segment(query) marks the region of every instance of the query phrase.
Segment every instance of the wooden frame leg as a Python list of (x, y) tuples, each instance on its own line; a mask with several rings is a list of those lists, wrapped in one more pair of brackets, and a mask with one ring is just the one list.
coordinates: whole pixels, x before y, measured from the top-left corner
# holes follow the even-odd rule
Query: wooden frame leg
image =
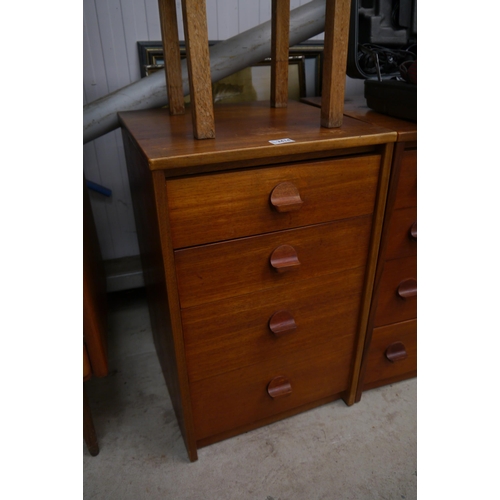
[(290, 8), (290, 0), (272, 0), (272, 38), (271, 45), (272, 49), (271, 62), (271, 107), (280, 108), (287, 107), (288, 95), (288, 74), (289, 42)]
[(343, 120), (344, 101), (348, 44), (351, 0), (326, 0), (325, 28), (324, 41), (324, 56), (322, 90), (321, 121), (321, 126), (328, 128), (341, 127)]
[(83, 389), (83, 436), (89, 452), (93, 456), (98, 455), (99, 449), (97, 437), (94, 426), (91, 412), (86, 393), (85, 386), (84, 384)]
[(180, 50), (177, 21), (176, 0), (158, 0), (164, 55), (166, 82), (170, 113), (173, 115), (184, 114), (185, 110), (182, 83), (182, 78)]
[(186, 45), (187, 60), (192, 108), (193, 130), (195, 139), (204, 139), (215, 138), (215, 129), (211, 79), (210, 70), (210, 61), (208, 43), (208, 33), (206, 17), (206, 0), (182, 0), (183, 17)]

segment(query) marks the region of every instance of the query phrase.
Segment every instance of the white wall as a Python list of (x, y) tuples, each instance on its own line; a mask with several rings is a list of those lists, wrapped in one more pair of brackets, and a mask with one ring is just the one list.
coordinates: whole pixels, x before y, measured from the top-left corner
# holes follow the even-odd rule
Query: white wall
[[(161, 37), (158, 9), (158, 0), (83, 0), (83, 89), (84, 105), (106, 95), (139, 79), (140, 75), (137, 41), (160, 41)], [(139, 252), (120, 130), (116, 130), (85, 145), (83, 153), (83, 167), (86, 178), (112, 190), (112, 196), (108, 198), (91, 191), (91, 201), (102, 253), (105, 260), (137, 255)], [(271, 0), (206, 0), (207, 8), (208, 38), (212, 40), (224, 40), (270, 19)], [(180, 40), (185, 39), (181, 17), (181, 1), (177, 0)], [(291, 0), (291, 8), (299, 7), (311, 0)], [(316, 39), (323, 39), (320, 34)]]

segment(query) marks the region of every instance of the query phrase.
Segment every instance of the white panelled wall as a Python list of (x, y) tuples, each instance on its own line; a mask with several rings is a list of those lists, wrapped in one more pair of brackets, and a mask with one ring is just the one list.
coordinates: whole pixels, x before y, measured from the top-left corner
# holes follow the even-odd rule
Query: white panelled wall
[[(158, 0), (83, 0), (83, 83), (84, 105), (140, 79), (139, 59), (137, 41), (160, 41), (161, 37), (158, 8)], [(112, 197), (107, 197), (90, 190), (91, 201), (103, 258), (109, 260), (138, 255), (139, 253), (121, 134), (120, 130), (115, 130), (85, 145), (83, 153), (84, 173), (87, 179), (112, 190)], [(271, 0), (206, 0), (207, 10), (208, 40), (224, 40), (271, 19)], [(183, 41), (184, 33), (181, 17), (181, 1), (177, 0), (177, 8), (179, 19), (179, 37)], [(307, 3), (311, 0), (290, 0), (292, 9)], [(323, 39), (320, 34), (316, 39)]]

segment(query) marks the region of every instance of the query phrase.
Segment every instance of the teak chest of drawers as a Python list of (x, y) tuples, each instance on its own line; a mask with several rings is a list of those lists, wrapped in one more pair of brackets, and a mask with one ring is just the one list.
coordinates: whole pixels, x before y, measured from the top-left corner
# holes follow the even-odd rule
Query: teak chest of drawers
[(396, 131), (398, 135), (393, 154), (391, 174), (373, 294), (356, 401), (360, 400), (362, 391), (417, 376), (417, 124), (377, 113), (360, 101), (346, 104), (345, 113), (349, 116)]
[(165, 109), (120, 113), (121, 121), (154, 338), (159, 358), (190, 459), (197, 460), (197, 448), (343, 397), (348, 405), (355, 402), (383, 222), (395, 132), (347, 117), (339, 129), (321, 128), (319, 108), (289, 101), (287, 108), (269, 108), (268, 102), (215, 107), (216, 138), (208, 141), (193, 140), (190, 114), (171, 116)]

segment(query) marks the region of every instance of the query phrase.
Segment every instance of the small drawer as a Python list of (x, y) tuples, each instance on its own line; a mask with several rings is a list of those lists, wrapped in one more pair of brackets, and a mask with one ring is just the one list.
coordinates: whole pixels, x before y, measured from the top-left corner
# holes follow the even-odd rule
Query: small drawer
[(366, 155), (349, 158), (325, 160), (289, 165), (168, 180), (166, 184), (171, 233), (174, 248), (181, 248), (336, 220), (373, 213), (380, 163), (380, 155)]
[(174, 251), (181, 307), (186, 308), (271, 288), (284, 286), (293, 287), (300, 281), (366, 265), (371, 225), (371, 216), (362, 217), (237, 240)]
[(417, 205), (417, 149), (413, 150), (408, 150), (403, 153), (401, 168), (394, 209), (418, 206)]
[(374, 329), (366, 365), (366, 370), (364, 380), (364, 387), (367, 388), (383, 385), (384, 381), (390, 382), (416, 376), (417, 366), (417, 319), (408, 321)]
[(417, 292), (416, 288), (417, 270), (417, 257), (409, 257), (385, 262), (379, 290), (379, 295), (374, 326), (381, 326), (416, 318), (417, 314)]
[(364, 278), (364, 266), (357, 269), (300, 282), (298, 286), (278, 288), (182, 310), (182, 318), (188, 374), (191, 382), (276, 358), (300, 361), (304, 350), (316, 349), (319, 356), (325, 350), (336, 349), (340, 338), (346, 337), (354, 338), (356, 332)]
[[(321, 356), (317, 356), (317, 350), (303, 350), (299, 356), (290, 361), (285, 357), (277, 357), (271, 360), (266, 360), (256, 365), (247, 366), (224, 374), (191, 383), (191, 396), (196, 440), (204, 439), (246, 425), (252, 424), (260, 420), (343, 392), (348, 389), (351, 365), (354, 348), (354, 339), (350, 337), (342, 337), (338, 342), (336, 349), (324, 349)], [(275, 398), (269, 394), (271, 388)]]
[(389, 224), (387, 248), (385, 258), (388, 260), (405, 257), (413, 256), (417, 255), (417, 207), (410, 207), (410, 208), (395, 210), (393, 213)]

